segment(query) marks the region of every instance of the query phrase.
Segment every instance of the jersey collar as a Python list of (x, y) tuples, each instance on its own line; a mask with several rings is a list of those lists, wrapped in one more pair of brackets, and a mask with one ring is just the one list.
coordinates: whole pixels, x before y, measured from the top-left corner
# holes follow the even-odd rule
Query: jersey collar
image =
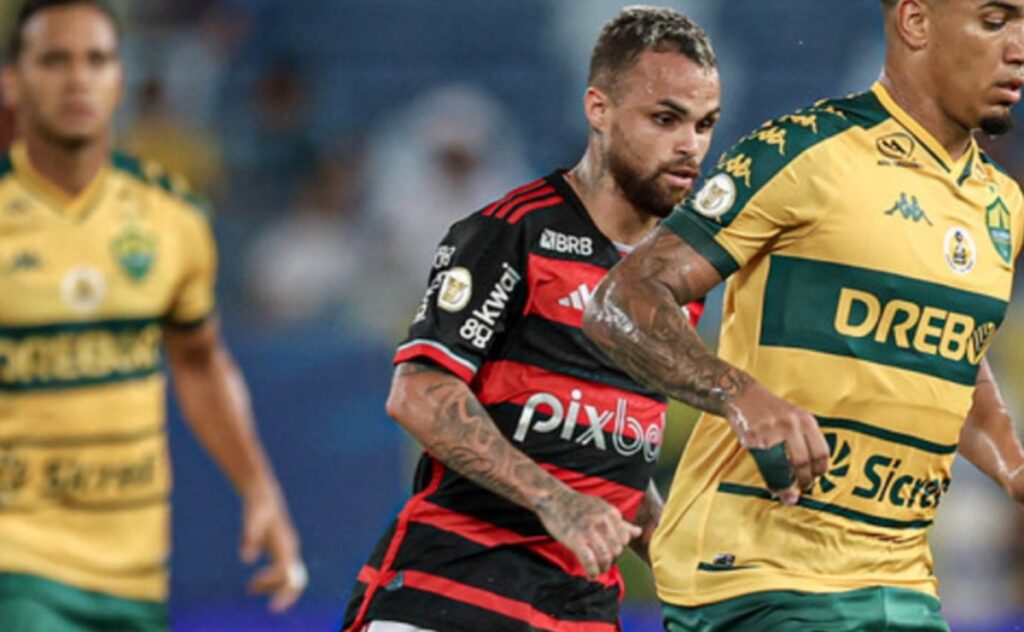
[(107, 170), (105, 166), (84, 190), (76, 196), (72, 196), (52, 182), (34, 168), (28, 156), (27, 148), (22, 141), (13, 145), (10, 151), (11, 160), (16, 177), (20, 183), (47, 206), (59, 214), (70, 219), (80, 220), (85, 218), (98, 202), (105, 187)]
[(954, 161), (944, 147), (919, 123), (908, 113), (899, 106), (879, 81), (872, 85), (871, 90), (882, 105), (897, 122), (907, 129), (926, 150), (944, 172), (954, 177), (958, 185), (962, 184), (972, 173), (973, 167), (977, 160), (978, 146), (972, 134), (968, 148), (958, 160)]

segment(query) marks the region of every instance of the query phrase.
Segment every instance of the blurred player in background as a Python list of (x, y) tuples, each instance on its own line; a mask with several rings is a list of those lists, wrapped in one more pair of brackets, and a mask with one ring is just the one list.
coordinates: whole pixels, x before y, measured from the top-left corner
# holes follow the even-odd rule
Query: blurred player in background
[(6, 632), (84, 630), (165, 630), (166, 612), (170, 474), (165, 430), (163, 348), (184, 413), (199, 439), (233, 484), (243, 501), (242, 559), (253, 563), (265, 551), (271, 562), (252, 581), (251, 590), (271, 595), (271, 609), (280, 611), (295, 602), (306, 583), (298, 543), (282, 494), (257, 438), (243, 378), (223, 345), (214, 313), (215, 246), (206, 213), (181, 182), (152, 165), (111, 152), (112, 118), (123, 89), (117, 18), (104, 0), (29, 0), (18, 15), (2, 77), (4, 96), (16, 115), (20, 140), (0, 161), (0, 628)]
[[(651, 552), (668, 630), (949, 630), (941, 612), (926, 535), (950, 480), (956, 450), (1024, 502), (1024, 456), (984, 356), (1007, 305), (1024, 232), (1021, 189), (974, 143), (973, 130), (997, 135), (1008, 130), (1024, 79), (1024, 0), (882, 0), (888, 53), (880, 81), (863, 94), (825, 102), (765, 124), (728, 151), (704, 186), (603, 281), (587, 311), (585, 331), (641, 384), (706, 410), (686, 448)], [(729, 276), (719, 357), (709, 354), (677, 308)]]
[[(584, 306), (601, 278), (692, 189), (719, 115), (719, 78), (710, 42), (702, 30), (685, 17), (668, 9), (629, 7), (605, 26), (594, 49), (584, 107), (591, 130), (587, 150), (578, 165), (525, 185), (452, 226), (434, 256), (427, 290), (406, 340), (398, 349), (388, 412), (424, 446), (413, 495), (361, 571), (344, 623), (344, 630), (509, 631), (543, 629), (616, 630), (623, 584), (613, 560), (631, 542), (645, 559), (647, 541), (660, 515), (661, 501), (651, 481), (665, 420), (665, 400), (637, 384), (616, 368), (585, 339), (580, 329)], [(690, 306), (694, 322), (702, 305)]]

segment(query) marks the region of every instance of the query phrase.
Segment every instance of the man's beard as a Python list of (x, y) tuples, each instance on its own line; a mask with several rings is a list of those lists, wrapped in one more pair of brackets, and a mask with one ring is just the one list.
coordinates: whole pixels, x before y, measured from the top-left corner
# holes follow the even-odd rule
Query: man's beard
[(659, 186), (658, 179), (662, 174), (661, 168), (656, 169), (652, 174), (645, 176), (640, 173), (625, 159), (618, 153), (614, 151), (608, 151), (606, 156), (609, 170), (614, 181), (623, 192), (628, 202), (640, 211), (648, 213), (660, 218), (666, 218), (678, 203), (682, 202), (689, 190), (683, 191), (675, 198), (665, 187)]
[(1008, 111), (1004, 114), (988, 116), (982, 119), (980, 126), (981, 131), (986, 134), (992, 136), (997, 136), (1002, 135), (1010, 131), (1014, 125), (1014, 121), (1012, 112)]

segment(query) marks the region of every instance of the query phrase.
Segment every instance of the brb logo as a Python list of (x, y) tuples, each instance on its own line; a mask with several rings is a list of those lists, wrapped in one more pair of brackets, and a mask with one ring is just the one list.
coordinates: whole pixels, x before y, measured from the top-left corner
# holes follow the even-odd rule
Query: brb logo
[[(524, 405), (513, 439), (519, 442), (523, 442), (529, 431), (544, 433), (559, 431), (559, 437), (565, 441), (572, 441), (582, 446), (591, 445), (605, 452), (609, 447), (622, 456), (629, 457), (642, 453), (645, 460), (651, 463), (656, 461), (660, 448), (665, 420), (664, 412), (660, 412), (657, 423), (644, 424), (628, 414), (627, 399), (617, 398), (614, 410), (601, 410), (596, 406), (582, 402), (582, 392), (578, 389), (573, 389), (570, 394), (570, 401), (566, 404), (554, 394), (542, 392), (532, 395)], [(587, 427), (577, 430), (581, 411), (586, 415)], [(539, 409), (550, 411), (546, 417)], [(612, 435), (609, 443), (606, 432)]]

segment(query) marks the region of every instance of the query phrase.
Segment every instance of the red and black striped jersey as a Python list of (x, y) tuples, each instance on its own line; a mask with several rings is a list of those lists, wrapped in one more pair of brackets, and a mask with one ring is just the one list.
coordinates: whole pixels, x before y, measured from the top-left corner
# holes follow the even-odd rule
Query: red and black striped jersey
[[(394, 363), (411, 361), (435, 363), (469, 384), (504, 436), (547, 471), (580, 492), (602, 497), (632, 520), (650, 480), (661, 443), (666, 407), (665, 399), (639, 385), (617, 367), (585, 337), (581, 329), (584, 308), (593, 290), (622, 255), (619, 248), (600, 232), (560, 171), (519, 188), (452, 226), (435, 253), (426, 291), (405, 341), (398, 347)], [(399, 620), (442, 632), (555, 630), (597, 632), (617, 630), (622, 581), (616, 567), (591, 582), (571, 552), (549, 536), (535, 514), (474, 484), (425, 453), (420, 462), (414, 494), (361, 572), (343, 629), (350, 630), (369, 620)], [(703, 305), (689, 306), (694, 323)]]

